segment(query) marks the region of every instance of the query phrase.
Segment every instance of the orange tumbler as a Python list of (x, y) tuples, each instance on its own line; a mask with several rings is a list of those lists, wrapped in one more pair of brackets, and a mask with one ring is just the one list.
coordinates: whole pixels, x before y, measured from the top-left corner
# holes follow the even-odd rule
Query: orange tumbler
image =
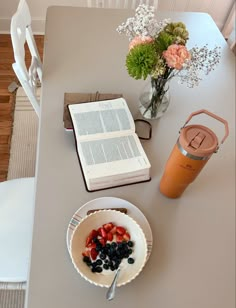
[(186, 125), (192, 117), (201, 113), (204, 113), (222, 122), (225, 126), (225, 135), (221, 142), (222, 145), (229, 133), (227, 121), (212, 113), (206, 110), (202, 109), (191, 114), (180, 131), (180, 135), (170, 155), (165, 167), (165, 170), (160, 182), (160, 192), (164, 195), (170, 198), (175, 198), (180, 197), (186, 188), (198, 175), (208, 161), (212, 154), (217, 152), (219, 147), (217, 137), (213, 131), (202, 125)]

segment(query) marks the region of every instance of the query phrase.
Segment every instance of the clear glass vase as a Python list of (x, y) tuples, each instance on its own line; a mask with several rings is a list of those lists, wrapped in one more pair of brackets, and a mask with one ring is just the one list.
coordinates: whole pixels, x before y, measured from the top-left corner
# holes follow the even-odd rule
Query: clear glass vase
[(170, 102), (169, 84), (169, 80), (161, 77), (157, 78), (151, 78), (147, 83), (143, 89), (139, 97), (139, 109), (143, 117), (147, 119), (155, 119), (159, 118), (164, 114), (168, 107)]

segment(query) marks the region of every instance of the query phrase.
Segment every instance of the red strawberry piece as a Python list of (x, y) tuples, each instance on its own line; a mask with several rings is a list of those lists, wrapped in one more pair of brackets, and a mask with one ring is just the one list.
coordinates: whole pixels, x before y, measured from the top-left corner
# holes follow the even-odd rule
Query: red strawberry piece
[(107, 223), (103, 225), (103, 227), (107, 233), (108, 232), (112, 230), (111, 229), (114, 227), (113, 223), (109, 222), (111, 223)]
[(89, 257), (90, 256), (90, 252), (87, 250), (86, 250), (82, 252), (82, 256), (86, 256)]
[(118, 226), (116, 228), (116, 233), (119, 233), (117, 234), (122, 235), (126, 233), (126, 231), (124, 227)]
[(127, 231), (123, 236), (123, 240), (128, 241), (130, 240), (130, 235)]
[(105, 246), (107, 240), (108, 239), (103, 238), (99, 239), (99, 242), (103, 245), (101, 246)]
[(88, 244), (87, 248), (92, 249), (92, 248), (96, 248), (96, 244), (93, 242)]
[(110, 232), (108, 232), (107, 235), (107, 239), (108, 241), (112, 241), (113, 239), (113, 234)]
[(97, 258), (98, 252), (95, 248), (92, 248), (90, 252), (90, 255), (93, 260), (95, 260)]
[(101, 231), (102, 228), (101, 227), (97, 229), (98, 235), (102, 236)]
[(110, 231), (110, 233), (115, 234), (116, 232), (116, 226), (114, 226)]
[(91, 231), (91, 234), (92, 238), (96, 238), (98, 235), (98, 231), (94, 229)]
[(107, 234), (104, 228), (102, 226), (101, 231), (101, 235), (103, 238), (107, 238)]
[(119, 243), (123, 241), (123, 236), (118, 234), (116, 236), (116, 242)]
[(98, 233), (97, 230), (92, 230), (88, 236), (86, 240), (86, 243), (85, 245), (87, 248), (90, 243), (91, 243), (93, 239), (97, 237)]
[(93, 237), (92, 239), (91, 235), (89, 235), (86, 240), (85, 246), (88, 247), (88, 246), (92, 241)]

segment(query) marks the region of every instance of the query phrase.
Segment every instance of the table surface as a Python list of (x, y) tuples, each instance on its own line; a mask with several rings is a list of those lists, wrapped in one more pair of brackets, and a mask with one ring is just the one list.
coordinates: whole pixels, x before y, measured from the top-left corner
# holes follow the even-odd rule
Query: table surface
[[(222, 46), (222, 57), (219, 65), (198, 87), (190, 89), (174, 80), (171, 84), (171, 103), (167, 112), (160, 120), (152, 121), (153, 136), (151, 141), (143, 141), (142, 143), (152, 166), (151, 171), (152, 178), (150, 182), (88, 193), (85, 189), (76, 152), (73, 134), (65, 132), (62, 124), (64, 92), (86, 92), (123, 93), (135, 118), (139, 117), (138, 108), (138, 95), (145, 82), (141, 80), (137, 81), (128, 76), (125, 66), (125, 59), (128, 47), (128, 38), (116, 33), (116, 27), (132, 15), (133, 11), (125, 10), (88, 9), (52, 6), (47, 10), (40, 126), (37, 158), (35, 215), (29, 283), (27, 294), (27, 308), (37, 308), (94, 307), (121, 307), (206, 308), (233, 308), (235, 304), (234, 294), (235, 290), (235, 98), (235, 59), (220, 32), (209, 15), (202, 13), (187, 13), (157, 12), (158, 19), (170, 18), (174, 21), (184, 21), (191, 35), (187, 47), (197, 45), (202, 46), (207, 43), (209, 47)], [(118, 288), (115, 300), (111, 303), (105, 300), (105, 289), (93, 286), (79, 276), (73, 267), (66, 247), (66, 235), (68, 224), (75, 211), (88, 201), (102, 196), (108, 196), (122, 198), (134, 204), (144, 213), (150, 224), (153, 234), (153, 249), (150, 258), (141, 274), (128, 285)], [(218, 153), (213, 155), (196, 180), (187, 189), (181, 198), (169, 199), (160, 194), (158, 187), (167, 158), (178, 137), (180, 128), (191, 113), (202, 108), (206, 109), (228, 120), (230, 134)], [(212, 128), (221, 139), (224, 134), (224, 127), (218, 121), (214, 121), (207, 117), (199, 117), (195, 121)]]

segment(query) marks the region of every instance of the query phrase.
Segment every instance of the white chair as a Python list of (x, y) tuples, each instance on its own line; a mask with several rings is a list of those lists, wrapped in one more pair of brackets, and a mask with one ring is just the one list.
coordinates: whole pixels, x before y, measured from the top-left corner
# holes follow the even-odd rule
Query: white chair
[[(38, 84), (42, 82), (42, 64), (37, 48), (31, 27), (31, 17), (30, 13), (29, 8), (25, 0), (20, 0), (16, 13), (13, 16), (11, 20), (11, 36), (14, 54), (15, 63), (12, 65), (16, 75), (31, 103), (37, 115), (39, 116), (40, 110), (39, 101), (36, 96), (36, 91)], [(25, 61), (25, 47), (24, 49), (25, 41), (29, 48), (32, 57), (31, 61), (32, 62), (28, 70)]]
[(1, 248), (0, 257), (0, 282), (12, 283), (27, 282), (29, 264), (33, 224), (34, 202), (34, 188), (35, 178), (22, 178), (0, 182), (0, 250)]
[(94, 7), (113, 8), (127, 8), (134, 9), (140, 4), (145, 4), (153, 6), (156, 10), (158, 6), (158, 0), (87, 0), (87, 6), (90, 7)]

